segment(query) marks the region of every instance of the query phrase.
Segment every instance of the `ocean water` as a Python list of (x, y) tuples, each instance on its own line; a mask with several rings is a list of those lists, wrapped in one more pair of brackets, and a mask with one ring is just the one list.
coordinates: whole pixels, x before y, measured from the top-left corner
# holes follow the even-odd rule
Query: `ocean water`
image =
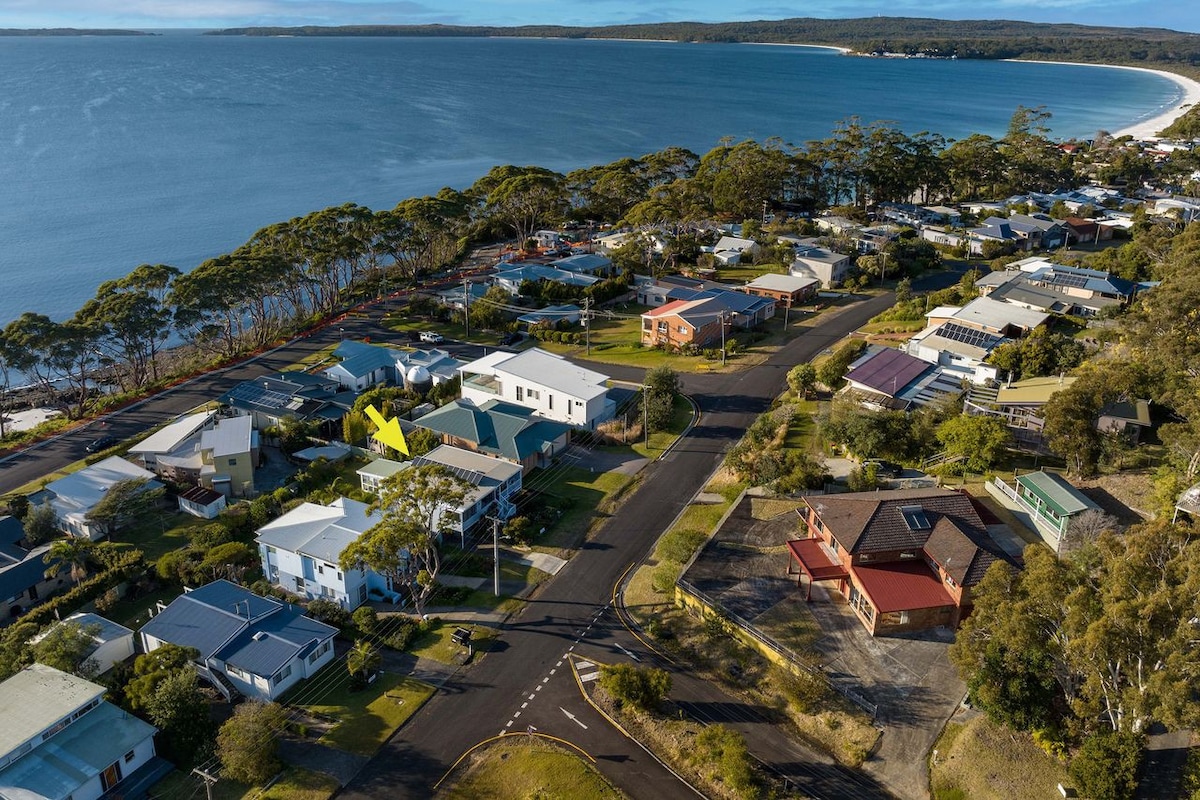
[(933, 131), (956, 139), (977, 132), (1000, 136), (1017, 105), (1048, 107), (1054, 136), (1085, 136), (1130, 125), (1180, 101), (1181, 91), (1171, 81), (1146, 73), (1075, 66), (1001, 62), (863, 59), (819, 48), (638, 42), (500, 39), (242, 38), (172, 32), (156, 37), (0, 38), (0, 326), (28, 309), (66, 319), (106, 280), (122, 276), (140, 263), (169, 263), (185, 270), (238, 246), (262, 226), (328, 206), (352, 201), (378, 209), (447, 186), (464, 188), (496, 164), (538, 164), (565, 171), (680, 144), (703, 154), (725, 136), (803, 142), (826, 137), (840, 119), (889, 120), (910, 133)]

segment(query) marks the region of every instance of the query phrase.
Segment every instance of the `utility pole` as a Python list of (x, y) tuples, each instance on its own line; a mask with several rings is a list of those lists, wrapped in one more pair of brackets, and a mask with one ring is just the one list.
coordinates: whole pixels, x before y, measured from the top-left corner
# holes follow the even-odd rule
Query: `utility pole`
[(208, 772), (199, 768), (194, 768), (191, 773), (201, 777), (204, 781), (208, 800), (213, 800), (213, 792), (212, 787), (217, 782), (218, 778), (212, 775)]
[(494, 565), (494, 596), (500, 597), (500, 567), (499, 538), (500, 518), (493, 516), (488, 518), (490, 519), (493, 527)]
[(591, 317), (589, 309), (590, 309), (591, 297), (585, 297), (584, 300), (583, 323), (585, 327), (586, 355), (590, 356), (590, 323)]
[(719, 319), (721, 331), (721, 363), (724, 367), (726, 363), (726, 343), (725, 338), (726, 316), (725, 312), (721, 312)]
[(646, 448), (648, 449), (648, 435), (649, 431), (648, 426), (648, 415), (649, 389), (643, 383), (642, 396), (642, 401), (644, 417), (644, 422), (643, 426), (644, 430), (644, 443)]
[(470, 285), (468, 277), (463, 279), (464, 295), (464, 327), (465, 329), (464, 338), (469, 340), (469, 310), (470, 292), (469, 287)]

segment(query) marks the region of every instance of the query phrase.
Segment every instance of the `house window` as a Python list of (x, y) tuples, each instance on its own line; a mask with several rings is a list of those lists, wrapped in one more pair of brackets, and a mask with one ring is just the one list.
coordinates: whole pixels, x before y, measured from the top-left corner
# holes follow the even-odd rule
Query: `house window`
[(540, 400), (540, 391), (532, 389), (527, 389), (526, 392), (529, 399), (534, 400)]
[(553, 398), (552, 394), (548, 394), (548, 407), (551, 411), (553, 408)]
[(227, 663), (225, 666), (225, 670), (227, 674), (240, 679), (245, 680), (247, 679), (247, 674), (237, 667)]
[(228, 461), (228, 465), (231, 466), (236, 466), (237, 462), (236, 458), (229, 458)]
[(686, 326), (680, 325), (677, 329), (678, 334), (683, 335), (687, 335), (689, 331)]
[(367, 598), (368, 590), (366, 583), (360, 584), (358, 592), (358, 599), (360, 603), (366, 602)]
[(342, 581), (343, 579), (343, 574), (341, 571), (337, 571), (336, 574), (336, 580), (338, 581)]
[(523, 401), (524, 397), (523, 395), (524, 389), (522, 386), (516, 386), (516, 399), (518, 402)]
[(277, 685), (291, 675), (291, 665), (287, 665), (276, 674), (272, 680), (275, 685)]
[(318, 564), (317, 567), (317, 573), (323, 575), (324, 573), (324, 567), (322, 564)]
[(125, 754), (124, 759), (125, 763), (129, 763), (133, 761), (136, 756), (136, 751), (132, 750)]

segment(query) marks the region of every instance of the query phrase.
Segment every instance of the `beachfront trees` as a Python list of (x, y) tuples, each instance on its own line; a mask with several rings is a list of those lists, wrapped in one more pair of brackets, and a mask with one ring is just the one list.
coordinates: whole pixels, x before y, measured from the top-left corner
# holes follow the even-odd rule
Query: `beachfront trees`
[(443, 536), (451, 531), (460, 520), (458, 511), (473, 486), (443, 466), (429, 464), (406, 469), (385, 480), (380, 489), (380, 497), (370, 508), (382, 511), (382, 520), (341, 551), (339, 562), (344, 570), (368, 568), (388, 578), (392, 584), (407, 588), (412, 597), (417, 613), (423, 614), (425, 602), (433, 590), (441, 566), (440, 545)]
[(453, 260), (461, 251), (462, 236), (467, 219), (464, 203), (441, 197), (426, 196), (404, 200), (392, 209), (375, 213), (375, 246), (391, 261), (402, 280), (410, 282), (425, 272), (432, 272)]
[(939, 153), (951, 198), (964, 199), (995, 194), (1004, 177), (1004, 161), (998, 149), (998, 142), (992, 137), (982, 134), (974, 134), (966, 138), (955, 142)]
[(561, 174), (541, 167), (516, 167), (510, 166), (494, 168), (470, 188), (466, 194), (481, 200), (484, 217), (512, 233), (519, 244), (523, 243), (541, 226), (562, 220), (567, 207), (566, 180)]

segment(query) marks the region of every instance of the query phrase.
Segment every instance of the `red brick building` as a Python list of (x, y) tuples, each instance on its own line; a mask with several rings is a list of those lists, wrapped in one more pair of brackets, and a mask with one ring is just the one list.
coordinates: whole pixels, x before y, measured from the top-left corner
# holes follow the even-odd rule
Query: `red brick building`
[(813, 582), (835, 582), (837, 589), (872, 635), (920, 630), (942, 626), (953, 628), (968, 614), (972, 605), (971, 591), (994, 561), (1009, 559), (991, 537), (969, 497), (954, 491), (932, 488), (858, 493), (809, 497), (800, 512), (808, 537), (788, 542), (790, 575), (798, 566), (798, 586), (807, 576), (809, 597)]

